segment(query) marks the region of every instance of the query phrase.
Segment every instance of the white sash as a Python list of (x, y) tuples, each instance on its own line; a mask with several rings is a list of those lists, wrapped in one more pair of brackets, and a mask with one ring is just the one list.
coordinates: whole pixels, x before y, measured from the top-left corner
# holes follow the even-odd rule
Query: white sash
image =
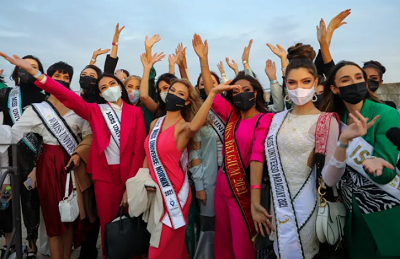
[(274, 115), (265, 144), (265, 148), (273, 197), (277, 230), (277, 238), (274, 243), (274, 249), (279, 258), (304, 258), (303, 248), (301, 243), (299, 231), (307, 223), (315, 209), (317, 203), (316, 180), (316, 174), (315, 169), (311, 171), (309, 176), (304, 183), (302, 187), (295, 197), (291, 197), (283, 169), (280, 160), (277, 143), (277, 135), (282, 124), (289, 110)]
[[(177, 229), (186, 225), (181, 206), (183, 207), (187, 200), (189, 192), (189, 186), (187, 174), (185, 169), (185, 178), (184, 183), (177, 197), (170, 180), (159, 158), (157, 151), (157, 139), (163, 123), (165, 116), (158, 119), (150, 135), (149, 140), (149, 148), (153, 169), (154, 171), (161, 189), (165, 204), (166, 204), (169, 218), (165, 216), (162, 221), (165, 224), (173, 228), (173, 229)], [(187, 167), (188, 156), (187, 152), (183, 152), (181, 160), (187, 160), (181, 163), (183, 168)]]
[[(22, 116), (23, 111), (21, 107), (21, 96), (20, 89), (19, 87), (15, 87), (10, 91), (8, 101), (9, 114), (14, 124), (19, 121)], [(38, 144), (38, 140), (37, 139), (32, 133), (29, 133), (22, 139), (24, 142), (32, 151), (36, 153), (36, 148)]]
[(101, 111), (102, 115), (111, 134), (114, 140), (118, 147), (120, 147), (121, 124), (120, 120), (112, 107), (108, 104), (98, 104)]
[(46, 127), (58, 141), (68, 154), (68, 155), (72, 155), (78, 145), (78, 143), (75, 136), (69, 128), (69, 127), (64, 121), (56, 112), (53, 108), (47, 101), (39, 103), (32, 104), (35, 111), (43, 122)]
[(210, 110), (208, 116), (209, 121), (210, 119), (211, 125), (217, 134), (221, 141), (221, 143), (224, 143), (224, 138), (225, 126), (226, 126), (222, 119), (211, 109)]
[[(389, 194), (394, 197), (400, 201), (400, 177), (398, 172), (394, 179), (390, 183), (386, 184), (379, 184), (374, 181), (370, 180), (370, 178), (365, 171), (362, 165), (366, 157), (373, 155), (374, 148), (366, 141), (361, 137), (357, 137), (350, 142), (348, 147), (346, 151), (346, 164), (368, 180), (375, 185), (385, 192)], [(342, 131), (348, 126), (342, 123), (341, 127)]]

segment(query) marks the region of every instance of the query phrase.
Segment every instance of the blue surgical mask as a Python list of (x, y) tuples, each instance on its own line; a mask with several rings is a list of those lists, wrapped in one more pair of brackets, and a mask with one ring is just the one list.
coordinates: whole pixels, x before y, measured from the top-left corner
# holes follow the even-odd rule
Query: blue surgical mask
[(129, 94), (128, 92), (129, 100), (130, 100), (132, 104), (138, 102), (139, 100), (139, 90), (132, 90)]
[(122, 92), (121, 94), (121, 89), (119, 85), (111, 87), (110, 87), (105, 91), (102, 93), (102, 97), (108, 102), (115, 102), (121, 98)]

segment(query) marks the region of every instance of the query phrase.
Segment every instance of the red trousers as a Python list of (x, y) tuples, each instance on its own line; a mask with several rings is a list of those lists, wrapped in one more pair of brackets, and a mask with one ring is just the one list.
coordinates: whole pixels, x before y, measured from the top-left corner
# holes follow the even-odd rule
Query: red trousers
[[(104, 248), (104, 233), (105, 225), (115, 219), (118, 213), (122, 198), (126, 188), (125, 183), (121, 182), (119, 165), (109, 165), (110, 170), (112, 175), (112, 183), (101, 181), (95, 181), (94, 185), (95, 189), (96, 204), (97, 208), (98, 216), (100, 220), (101, 231), (102, 247), (102, 251)], [(103, 250), (103, 255), (105, 254)], [(105, 258), (105, 256), (102, 257)]]

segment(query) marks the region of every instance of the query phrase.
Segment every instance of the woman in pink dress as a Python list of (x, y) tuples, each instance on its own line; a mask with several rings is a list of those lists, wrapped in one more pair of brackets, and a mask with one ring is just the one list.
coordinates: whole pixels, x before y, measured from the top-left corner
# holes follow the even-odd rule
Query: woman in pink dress
[[(252, 175), (261, 178), (263, 174), (263, 165), (265, 160), (264, 149), (264, 142), (273, 116), (272, 112), (266, 114), (265, 102), (262, 87), (256, 79), (243, 73), (239, 74), (233, 81), (228, 83), (237, 85), (234, 89), (226, 92), (228, 101), (219, 95), (214, 98), (212, 109), (226, 124), (223, 149), (224, 157), (224, 162), (218, 173), (215, 191), (215, 213), (216, 217), (215, 228), (215, 258), (227, 258), (244, 259), (256, 257), (256, 251), (253, 247), (252, 239), (256, 233), (256, 228), (252, 218), (252, 210), (263, 210), (251, 207), (251, 194), (258, 194), (260, 198), (260, 186), (252, 186), (250, 193), (250, 162)], [(200, 39), (199, 43), (194, 42), (196, 52), (200, 59), (203, 78), (207, 96), (214, 91), (211, 77), (208, 66), (207, 52), (208, 48), (207, 43), (203, 44)]]
[[(190, 190), (186, 173), (188, 157), (186, 149), (191, 139), (207, 120), (208, 113), (215, 98), (222, 92), (236, 88), (236, 86), (224, 84), (213, 88), (205, 102), (201, 104), (198, 93), (188, 80), (177, 80), (170, 85), (166, 100), (166, 115), (152, 122), (150, 133), (145, 142), (146, 159), (144, 163), (144, 167), (149, 167), (153, 180), (159, 185), (164, 202), (164, 214), (161, 220), (163, 224), (159, 246), (155, 247), (151, 246), (149, 252), (149, 259), (158, 258), (169, 258), (173, 259), (188, 258), (188, 256), (185, 245), (185, 236), (186, 224), (191, 200)], [(194, 41), (199, 40), (199, 36), (195, 35)]]

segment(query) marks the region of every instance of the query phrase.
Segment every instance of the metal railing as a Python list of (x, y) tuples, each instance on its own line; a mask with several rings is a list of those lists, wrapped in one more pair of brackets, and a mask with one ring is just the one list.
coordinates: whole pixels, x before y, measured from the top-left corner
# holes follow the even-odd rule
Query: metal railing
[(8, 169), (2, 176), (0, 180), (0, 187), (2, 186), (7, 175), (9, 174), (11, 179), (12, 195), (13, 202), (12, 203), (13, 230), (9, 243), (7, 245), (6, 252), (4, 258), (8, 258), (11, 246), (15, 240), (16, 259), (23, 259), (22, 233), (21, 221), (20, 192), (20, 176), (18, 172), (17, 157), (17, 144), (0, 144), (2, 146), (7, 145), (11, 146), (12, 152), (12, 166), (3, 167), (0, 164), (0, 169)]

